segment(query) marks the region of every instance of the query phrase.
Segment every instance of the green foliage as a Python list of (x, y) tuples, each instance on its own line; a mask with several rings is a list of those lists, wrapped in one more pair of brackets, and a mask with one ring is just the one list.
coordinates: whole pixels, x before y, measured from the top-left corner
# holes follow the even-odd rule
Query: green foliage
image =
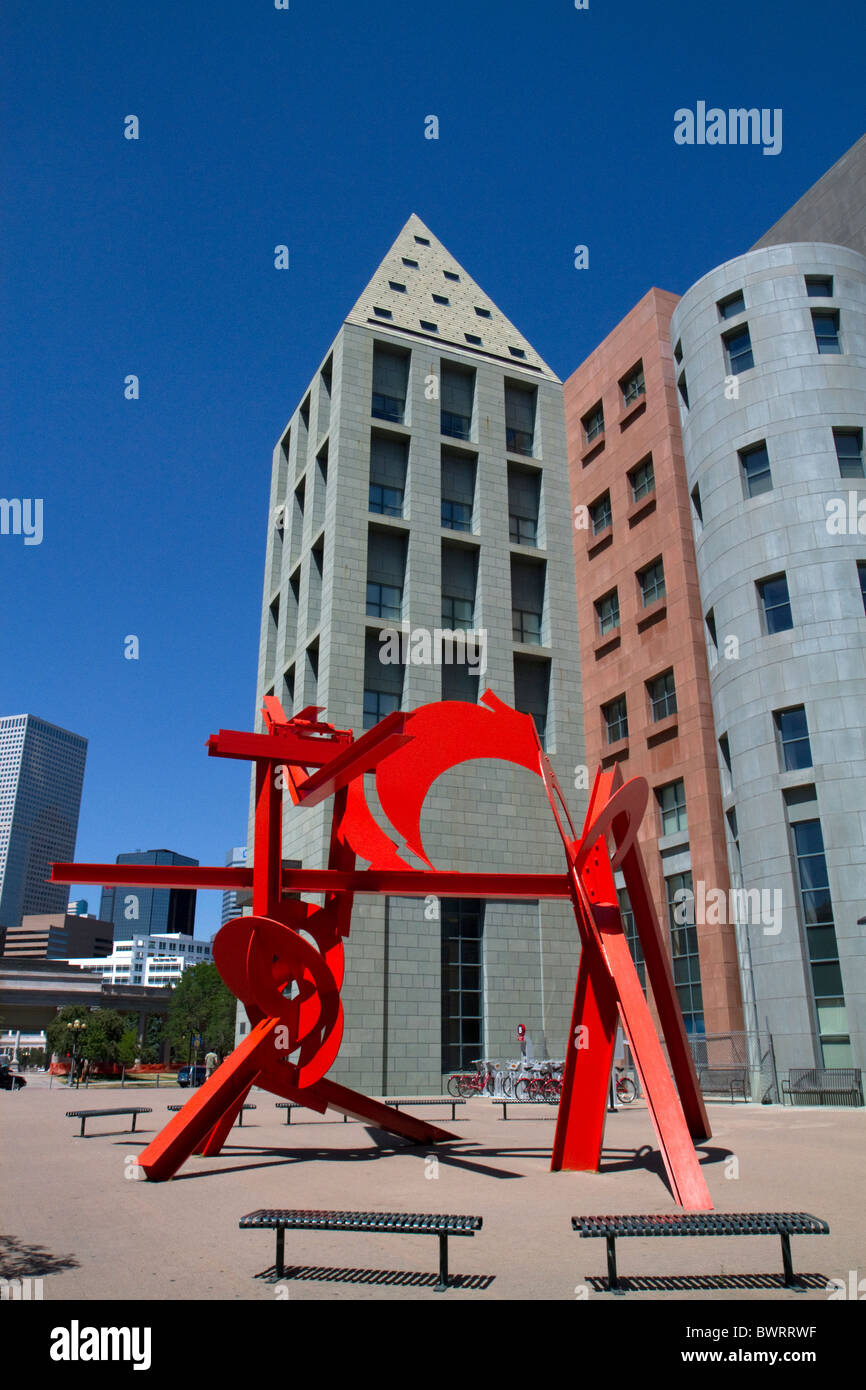
[(87, 1026), (78, 1031), (76, 1057), (94, 1062), (114, 1062), (119, 1060), (119, 1046), (124, 1033), (131, 1029), (127, 1017), (112, 1009), (90, 1008), (70, 1005), (62, 1008), (46, 1028), (49, 1051), (56, 1053), (63, 1060), (73, 1049), (74, 1031), (66, 1026), (76, 1019)]
[(186, 1063), (189, 1047), (190, 1035), (201, 1035), (203, 1040), (202, 1055), (211, 1048), (223, 1057), (233, 1048), (236, 1000), (223, 982), (215, 965), (210, 962), (203, 962), (184, 971), (173, 992), (169, 1007), (166, 1034), (180, 1059)]
[(151, 1016), (145, 1023), (144, 1041), (139, 1051), (140, 1060), (144, 1063), (154, 1063), (160, 1060), (162, 1044), (164, 1040), (165, 1028), (165, 1020), (159, 1016)]
[(138, 1036), (136, 1028), (127, 1028), (122, 1035), (118, 1044), (116, 1060), (123, 1066), (130, 1067), (134, 1064), (138, 1055)]

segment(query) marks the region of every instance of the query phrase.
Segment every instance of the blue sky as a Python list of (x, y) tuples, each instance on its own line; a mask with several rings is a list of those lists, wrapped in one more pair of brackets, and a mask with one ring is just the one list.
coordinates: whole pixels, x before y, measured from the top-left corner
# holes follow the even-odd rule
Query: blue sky
[[(247, 765), (206, 758), (204, 740), (219, 727), (250, 727), (253, 715), (271, 449), (339, 326), (410, 212), (416, 211), (562, 377), (569, 374), (652, 284), (681, 293), (710, 267), (745, 250), (863, 133), (861, 44), (852, 42), (850, 2), (706, 5), (595, 0), (582, 12), (569, 0), (440, 0), (435, 5), (396, 0), (291, 0), (288, 12), (265, 0), (150, 0), (147, 4), (6, 0), (0, 20), (3, 211), (0, 497), (44, 499), (43, 543), (0, 534), (0, 713), (32, 712), (90, 738), (76, 858), (98, 862), (135, 848), (169, 847), (214, 864), (247, 835)], [(673, 112), (701, 101), (722, 107), (782, 108), (783, 150), (675, 145)], [(219, 924), (219, 894), (199, 894), (197, 933), (209, 937)], [(589, 270), (574, 270), (573, 247), (589, 245)], [(140, 660), (124, 660), (125, 635), (140, 637)], [(273, 248), (289, 245), (291, 269), (275, 270)], [(140, 400), (123, 399), (127, 374), (140, 376)], [(124, 117), (139, 116), (140, 139), (124, 140)], [(427, 115), (439, 116), (439, 140), (423, 138)], [(98, 911), (99, 890), (80, 890)]]

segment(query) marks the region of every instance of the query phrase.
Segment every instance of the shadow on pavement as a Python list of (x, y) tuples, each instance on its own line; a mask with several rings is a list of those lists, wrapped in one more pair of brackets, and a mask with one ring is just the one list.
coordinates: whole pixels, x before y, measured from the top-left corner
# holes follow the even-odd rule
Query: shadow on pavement
[[(320, 1267), (305, 1265), (285, 1267), (283, 1275), (278, 1277), (274, 1265), (254, 1277), (276, 1285), (290, 1279), (330, 1282), (419, 1287), (435, 1287), (440, 1280), (437, 1273), (396, 1270), (376, 1270), (361, 1268)], [(448, 1278), (449, 1288), (489, 1288), (495, 1279), (494, 1275), (471, 1275), (449, 1274)]]
[(7, 1279), (49, 1275), (80, 1266), (78, 1260), (72, 1256), (57, 1256), (46, 1250), (43, 1246), (25, 1244), (13, 1236), (0, 1234), (0, 1276)]

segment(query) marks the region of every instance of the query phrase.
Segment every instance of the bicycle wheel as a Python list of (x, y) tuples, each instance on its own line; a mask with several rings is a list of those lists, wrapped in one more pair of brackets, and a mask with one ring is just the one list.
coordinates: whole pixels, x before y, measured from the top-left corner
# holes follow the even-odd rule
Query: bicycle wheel
[(543, 1099), (547, 1102), (553, 1104), (558, 1104), (561, 1097), (561, 1087), (550, 1077), (545, 1084), (543, 1090)]
[(629, 1104), (636, 1098), (636, 1088), (633, 1081), (628, 1077), (622, 1077), (617, 1084), (616, 1091), (617, 1097), (623, 1104)]
[(460, 1096), (460, 1088), (459, 1090), (460, 1077), (456, 1074), (449, 1077), (447, 1084), (447, 1091), (451, 1096), (456, 1098)]
[(531, 1079), (526, 1077), (519, 1077), (513, 1083), (514, 1099), (518, 1101), (526, 1101), (532, 1099), (531, 1090)]
[(459, 1097), (465, 1099), (469, 1098), (476, 1094), (478, 1089), (476, 1080), (474, 1076), (465, 1075), (458, 1077)]
[(514, 1082), (512, 1073), (509, 1071), (504, 1071), (501, 1076), (501, 1085), (502, 1097), (509, 1100), (514, 1099)]

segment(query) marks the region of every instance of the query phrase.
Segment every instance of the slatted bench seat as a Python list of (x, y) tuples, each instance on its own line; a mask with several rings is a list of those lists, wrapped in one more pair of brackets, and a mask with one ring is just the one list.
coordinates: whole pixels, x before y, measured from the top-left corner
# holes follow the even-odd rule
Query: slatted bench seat
[(749, 1098), (747, 1093), (748, 1067), (704, 1067), (699, 1070), (698, 1077), (699, 1086), (703, 1094), (718, 1094), (726, 1091), (730, 1094), (731, 1104), (735, 1102), (735, 1090), (740, 1092), (745, 1103)]
[[(245, 1103), (241, 1108), (238, 1121), (239, 1127), (243, 1127), (243, 1112), (249, 1110), (254, 1110), (258, 1107), (253, 1103)], [(180, 1104), (169, 1104), (166, 1109), (170, 1112), (179, 1112), (184, 1106)]]
[(279, 1278), (284, 1275), (284, 1239), (286, 1230), (312, 1230), (435, 1235), (439, 1241), (439, 1281), (435, 1288), (438, 1293), (449, 1287), (447, 1242), (449, 1236), (473, 1237), (482, 1226), (482, 1217), (462, 1215), (267, 1209), (261, 1209), (241, 1217), (239, 1229), (275, 1229), (276, 1235), (275, 1271)]
[(616, 1293), (625, 1293), (617, 1277), (615, 1242), (617, 1237), (733, 1236), (776, 1234), (781, 1238), (784, 1279), (784, 1287), (802, 1292), (803, 1288), (793, 1270), (789, 1238), (794, 1234), (829, 1234), (829, 1226), (822, 1220), (806, 1213), (692, 1213), (688, 1214), (617, 1216), (581, 1216), (572, 1218), (572, 1228), (584, 1238), (606, 1238), (609, 1289)]
[(449, 1095), (437, 1097), (417, 1097), (383, 1098), (383, 1103), (394, 1108), (413, 1106), (444, 1105), (450, 1105), (452, 1112), (452, 1121), (456, 1119), (455, 1110), (456, 1105), (466, 1105), (466, 1100), (456, 1099)]
[[(491, 1098), (491, 1104), (501, 1106), (503, 1111), (503, 1120), (507, 1120), (507, 1106), (521, 1106), (526, 1105), (536, 1107), (540, 1105), (558, 1105), (557, 1101), (544, 1098), (538, 1100), (524, 1099), (520, 1100), (512, 1098), (507, 1099)], [(554, 1114), (547, 1117), (550, 1118), (555, 1118)]]
[(844, 1104), (858, 1106), (863, 1106), (862, 1074), (860, 1068), (800, 1068), (790, 1070), (787, 1077), (782, 1082), (782, 1098), (789, 1097), (792, 1104), (796, 1101), (806, 1104)]
[[(291, 1114), (293, 1110), (298, 1108), (303, 1109), (305, 1107), (296, 1102), (290, 1101), (285, 1102), (277, 1102), (275, 1108), (280, 1109), (284, 1109), (287, 1111), (286, 1124), (290, 1124), (291, 1120)], [(343, 1118), (344, 1123), (348, 1122), (349, 1116), (344, 1113)]]
[(131, 1132), (135, 1132), (137, 1115), (145, 1113), (151, 1113), (151, 1107), (123, 1107), (100, 1110), (75, 1110), (66, 1112), (66, 1117), (78, 1118), (82, 1121), (78, 1137), (85, 1137), (85, 1123), (86, 1119), (106, 1115), (132, 1115)]

